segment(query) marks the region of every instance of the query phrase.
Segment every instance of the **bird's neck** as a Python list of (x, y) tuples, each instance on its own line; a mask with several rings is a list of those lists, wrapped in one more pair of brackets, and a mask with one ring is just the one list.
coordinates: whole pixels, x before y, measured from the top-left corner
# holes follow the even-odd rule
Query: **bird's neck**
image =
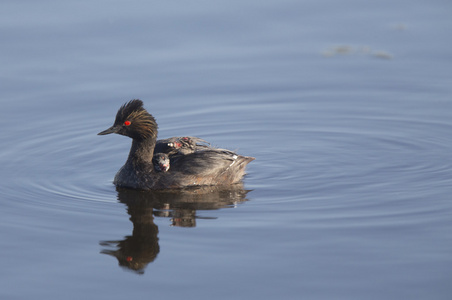
[(142, 140), (133, 139), (132, 145), (129, 154), (127, 162), (129, 163), (133, 163), (134, 165), (139, 164), (145, 164), (147, 163), (152, 164), (152, 160), (155, 146), (157, 138), (153, 137)]

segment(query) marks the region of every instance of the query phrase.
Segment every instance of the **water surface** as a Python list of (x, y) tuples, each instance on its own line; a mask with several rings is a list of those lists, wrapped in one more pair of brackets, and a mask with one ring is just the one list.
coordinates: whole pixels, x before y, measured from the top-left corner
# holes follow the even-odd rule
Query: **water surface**
[[(3, 3), (0, 11), (1, 121), (0, 179), (0, 219), (2, 255), (0, 293), (1, 299), (121, 299), (135, 297), (217, 299), (451, 299), (452, 264), (451, 141), (452, 121), (451, 5), (446, 1), (314, 2), (316, 1), (258, 1), (159, 3), (140, 1), (124, 4), (101, 1), (62, 3), (25, 1)], [(159, 122), (159, 137), (193, 135), (254, 158), (242, 185), (229, 189), (197, 189), (186, 192), (141, 192), (116, 189), (112, 184), (113, 176), (126, 160), (131, 140), (121, 136), (98, 137), (96, 133), (110, 126), (121, 103), (139, 97)]]

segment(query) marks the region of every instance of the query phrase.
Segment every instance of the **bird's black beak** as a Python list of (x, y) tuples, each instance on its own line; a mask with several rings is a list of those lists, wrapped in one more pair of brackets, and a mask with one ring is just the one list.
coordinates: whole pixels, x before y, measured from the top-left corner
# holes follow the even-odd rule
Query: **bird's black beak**
[(118, 127), (113, 126), (105, 130), (98, 133), (98, 135), (105, 135), (113, 133), (117, 133), (119, 129)]

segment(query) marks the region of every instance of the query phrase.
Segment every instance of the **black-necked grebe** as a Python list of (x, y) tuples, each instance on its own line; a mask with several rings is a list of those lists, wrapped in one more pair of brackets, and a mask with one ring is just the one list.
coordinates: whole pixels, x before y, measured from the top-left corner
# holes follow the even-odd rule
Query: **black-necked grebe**
[(166, 153), (155, 153), (153, 157), (153, 162), (155, 171), (160, 172), (166, 172), (169, 170), (170, 166), (170, 158), (168, 154)]
[[(208, 185), (228, 185), (240, 182), (245, 173), (246, 165), (256, 158), (243, 156), (228, 150), (211, 147), (208, 143), (201, 139), (194, 137), (176, 137), (157, 141), (157, 124), (153, 116), (146, 111), (141, 100), (135, 99), (124, 104), (118, 111), (113, 126), (99, 133), (101, 135), (115, 133), (127, 136), (133, 139), (129, 155), (125, 164), (116, 175), (113, 182), (116, 186), (138, 189), (161, 189)], [(169, 159), (168, 165), (165, 156), (159, 159), (153, 156), (158, 153), (165, 153)]]
[(169, 155), (172, 155), (177, 153), (182, 154), (188, 154), (193, 152), (196, 150), (205, 149), (209, 148), (210, 144), (204, 140), (196, 137), (173, 137), (166, 139), (158, 140), (154, 149), (154, 153), (165, 153)]

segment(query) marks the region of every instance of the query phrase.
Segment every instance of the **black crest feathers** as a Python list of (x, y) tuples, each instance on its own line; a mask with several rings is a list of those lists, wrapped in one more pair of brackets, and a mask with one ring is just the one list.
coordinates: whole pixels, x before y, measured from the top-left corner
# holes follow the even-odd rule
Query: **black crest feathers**
[(115, 125), (122, 125), (126, 121), (130, 121), (130, 131), (129, 133), (132, 138), (140, 139), (155, 138), (157, 135), (157, 130), (158, 126), (153, 116), (146, 111), (143, 106), (143, 102), (138, 99), (134, 99), (121, 106), (116, 115)]

